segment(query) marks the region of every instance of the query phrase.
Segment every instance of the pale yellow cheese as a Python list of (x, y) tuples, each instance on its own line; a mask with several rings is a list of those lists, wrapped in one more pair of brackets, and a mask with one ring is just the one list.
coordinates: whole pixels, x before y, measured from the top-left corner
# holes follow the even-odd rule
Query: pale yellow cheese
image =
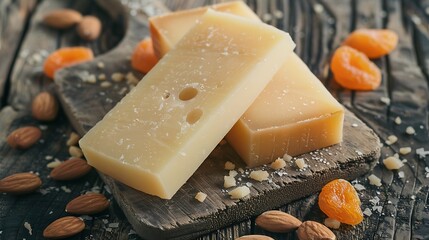
[[(331, 95), (320, 82), (311, 72), (299, 57), (293, 53), (264, 91), (240, 119), (227, 136), (228, 141), (250, 167), (269, 163), (286, 154), (294, 156), (317, 149), (336, 144), (342, 141), (342, 136), (344, 109)], [(160, 19), (156, 17), (151, 19), (151, 34), (160, 32), (169, 33), (161, 36), (157, 34), (151, 36), (156, 46), (164, 46), (157, 49), (163, 56), (197, 20), (200, 15), (200, 10), (189, 10), (182, 12), (163, 15)], [(240, 4), (240, 8), (236, 8), (230, 12), (257, 21), (251, 9)], [(181, 22), (180, 26), (175, 24)]]
[(169, 200), (195, 171), (265, 87), (285, 61), (288, 55), (292, 53), (294, 45), (289, 35), (273, 27), (228, 14), (209, 10), (191, 30), (184, 36), (173, 50), (163, 58), (158, 63), (127, 96), (122, 99), (107, 115), (80, 140), (80, 145), (89, 163), (100, 171), (138, 190)]
[(210, 6), (197, 8), (169, 13), (162, 15), (152, 17), (149, 19), (151, 36), (153, 40), (155, 53), (160, 58), (171, 49), (196, 22), (198, 18), (210, 8), (217, 11), (229, 13), (250, 19), (259, 20), (258, 16), (244, 3), (241, 1), (235, 1), (233, 2), (222, 3)]
[(269, 84), (231, 130), (226, 137), (228, 141), (245, 161), (248, 166), (256, 166), (269, 163), (286, 154), (293, 156), (342, 142), (342, 136), (344, 113), (343, 107), (336, 101), (319, 80), (312, 73), (301, 59), (293, 53)]

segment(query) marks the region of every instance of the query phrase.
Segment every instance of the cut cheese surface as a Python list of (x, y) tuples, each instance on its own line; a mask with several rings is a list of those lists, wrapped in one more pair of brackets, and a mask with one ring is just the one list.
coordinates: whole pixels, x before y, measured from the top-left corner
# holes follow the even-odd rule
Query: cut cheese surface
[[(342, 142), (342, 136), (344, 109), (332, 96), (301, 60), (298, 56), (292, 54), (263, 92), (240, 119), (227, 136), (227, 140), (239, 154), (248, 166), (257, 166), (271, 162), (287, 153), (293, 156)], [(183, 12), (166, 14), (159, 18), (153, 18), (151, 24), (152, 34), (162, 32), (169, 33), (161, 36), (156, 34), (151, 37), (160, 46), (169, 46), (157, 48), (163, 56), (181, 38), (201, 15), (201, 10), (195, 10), (191, 9)], [(230, 12), (253, 20), (257, 20), (252, 10), (243, 4), (236, 3), (238, 7)], [(181, 22), (180, 28), (176, 26), (177, 22)]]
[(283, 64), (288, 56), (293, 51), (294, 45), (289, 35), (273, 27), (228, 14), (208, 10), (199, 21), (179, 42), (140, 82), (131, 92), (127, 95), (98, 123), (80, 140), (80, 145), (89, 163), (100, 171), (138, 190), (169, 200), (195, 171), (256, 98)]
[(222, 3), (214, 5), (175, 12), (152, 17), (149, 19), (151, 35), (154, 45), (155, 54), (160, 58), (171, 49), (175, 46), (178, 41), (184, 36), (191, 26), (195, 24), (198, 18), (210, 8), (220, 12), (225, 12), (250, 19), (259, 20), (258, 16), (242, 1), (236, 1), (232, 2)]
[(344, 109), (333, 97), (296, 54), (292, 54), (264, 90), (231, 130), (226, 137), (228, 141), (249, 166), (256, 166), (269, 163), (286, 154), (293, 156), (297, 155), (341, 142), (344, 114)]

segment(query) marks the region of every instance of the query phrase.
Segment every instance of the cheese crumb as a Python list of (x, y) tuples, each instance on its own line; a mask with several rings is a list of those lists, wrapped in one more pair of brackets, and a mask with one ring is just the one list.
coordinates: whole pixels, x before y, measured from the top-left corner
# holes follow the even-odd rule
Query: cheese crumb
[(425, 151), (425, 149), (423, 148), (420, 148), (416, 149), (416, 154), (417, 154), (419, 158), (425, 158), (428, 154), (429, 156), (429, 151)]
[(62, 162), (57, 159), (55, 159), (55, 160), (47, 164), (47, 167), (50, 168), (54, 168), (60, 165)]
[(236, 186), (236, 181), (234, 177), (235, 176), (224, 176), (224, 188), (229, 188), (235, 186)]
[(135, 86), (139, 83), (139, 79), (136, 77), (135, 76), (132, 72), (129, 72), (125, 77), (127, 80), (127, 84), (129, 84)]
[(363, 214), (369, 217), (372, 215), (372, 211), (368, 208), (366, 208), (363, 212)]
[(366, 188), (362, 185), (357, 183), (358, 184), (354, 184), (354, 188), (358, 191), (364, 190)]
[(81, 149), (79, 147), (75, 146), (70, 146), (69, 149), (69, 153), (72, 157), (76, 157), (79, 158), (83, 157), (83, 153)]
[(73, 146), (77, 145), (78, 141), (80, 140), (80, 136), (75, 132), (71, 132), (69, 137), (66, 143), (67, 146)]
[(234, 170), (235, 168), (235, 164), (229, 161), (227, 161), (226, 163), (225, 161), (224, 169), (227, 170)]
[(111, 86), (112, 84), (109, 82), (104, 81), (100, 83), (100, 87), (105, 88), (107, 88)]
[(207, 196), (208, 195), (202, 192), (198, 192), (195, 196), (196, 197), (194, 198), (200, 202), (204, 202)]
[(404, 178), (405, 177), (405, 173), (403, 171), (399, 171), (398, 174), (399, 179), (400, 178)]
[(402, 122), (401, 118), (399, 116), (395, 118), (394, 122), (398, 125), (400, 125)]
[(245, 197), (250, 194), (250, 189), (246, 186), (240, 186), (242, 187), (238, 187), (230, 191), (229, 192), (228, 194), (230, 195), (231, 199), (241, 199)]
[(391, 98), (385, 97), (381, 97), (380, 100), (381, 102), (387, 105), (390, 105), (391, 100), (389, 99)]
[(324, 225), (328, 227), (328, 228), (335, 229), (339, 229), (341, 224), (342, 223), (338, 221), (338, 220), (330, 218), (326, 218), (324, 221)]
[(283, 160), (286, 161), (290, 162), (292, 160), (292, 156), (291, 156), (286, 153), (285, 153), (283, 157)]
[(124, 74), (117, 72), (115, 74), (114, 72), (111, 76), (112, 81), (116, 82), (120, 82), (120, 81), (124, 80), (125, 77)]
[(381, 213), (383, 208), (382, 206), (373, 206), (372, 209), (372, 211), (378, 211), (376, 212)]
[(284, 15), (282, 11), (278, 10), (276, 10), (273, 14), (275, 18), (280, 19), (282, 19)]
[(399, 149), (399, 153), (403, 155), (409, 154), (412, 150), (411, 147), (403, 147)]
[(30, 224), (31, 223), (25, 222), (24, 221), (24, 226), (28, 231), (30, 236), (31, 234), (32, 236), (32, 228)]
[(99, 81), (103, 81), (106, 80), (106, 75), (103, 73), (102, 73), (98, 75), (98, 79)]
[(234, 170), (230, 170), (229, 172), (229, 176), (234, 177), (238, 175), (238, 172)]
[(60, 187), (61, 189), (62, 190), (67, 193), (71, 193), (71, 189), (66, 186), (62, 186)]
[(270, 164), (270, 168), (275, 169), (273, 170), (277, 170), (285, 167), (286, 166), (286, 162), (282, 159), (281, 158), (277, 158), (275, 161)]
[(390, 145), (396, 143), (398, 139), (395, 135), (391, 135), (389, 136), (388, 136), (386, 141), (384, 142), (388, 145)]
[(100, 69), (104, 69), (105, 65), (103, 62), (97, 62), (97, 67)]
[(383, 163), (387, 169), (392, 170), (396, 170), (400, 168), (404, 165), (401, 160), (396, 157), (392, 156), (391, 156), (384, 159), (383, 158)]
[(269, 173), (267, 171), (261, 170), (255, 170), (257, 171), (252, 171), (249, 176), (249, 177), (253, 179), (262, 182), (260, 181), (268, 180)]
[(415, 134), (415, 130), (412, 126), (408, 126), (406, 129), (406, 133), (410, 135), (414, 135)]
[(381, 181), (382, 180), (373, 174), (369, 175), (371, 176), (368, 176), (369, 183), (372, 185), (379, 186), (383, 185), (382, 184)]
[(300, 158), (296, 160), (295, 163), (299, 169), (302, 169), (307, 167), (307, 164), (306, 164), (304, 159), (302, 158)]

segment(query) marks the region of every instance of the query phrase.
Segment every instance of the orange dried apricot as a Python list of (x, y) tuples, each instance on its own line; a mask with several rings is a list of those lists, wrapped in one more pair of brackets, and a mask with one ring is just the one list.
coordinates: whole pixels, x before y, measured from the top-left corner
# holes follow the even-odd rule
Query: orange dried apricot
[(56, 71), (62, 68), (75, 64), (91, 60), (95, 57), (94, 56), (92, 50), (88, 48), (84, 47), (64, 47), (66, 48), (61, 48), (55, 51), (49, 55), (46, 59), (44, 63), (43, 70), (46, 76), (53, 78)]
[(335, 219), (343, 223), (352, 225), (356, 225), (360, 223), (363, 219), (363, 214), (360, 207), (361, 202), (357, 193), (353, 186), (346, 180), (342, 179), (337, 179), (328, 183), (323, 187), (319, 197), (318, 203), (321, 210), (330, 218)]
[(346, 46), (342, 46), (335, 51), (331, 61), (331, 69), (334, 75), (336, 82), (340, 84), (342, 87), (353, 90), (373, 90), (377, 88), (381, 83), (381, 72), (379, 68), (372, 62), (362, 53), (350, 47)]
[(145, 73), (149, 72), (156, 64), (158, 61), (153, 48), (153, 43), (151, 38), (146, 38), (138, 43), (132, 55), (131, 62), (132, 67), (137, 70), (142, 72)]
[(353, 32), (348, 36), (344, 42), (344, 44), (356, 49), (362, 52), (370, 58), (378, 58), (385, 55), (389, 53), (397, 46), (398, 42), (398, 35), (394, 32), (390, 30), (384, 29), (358, 29)]

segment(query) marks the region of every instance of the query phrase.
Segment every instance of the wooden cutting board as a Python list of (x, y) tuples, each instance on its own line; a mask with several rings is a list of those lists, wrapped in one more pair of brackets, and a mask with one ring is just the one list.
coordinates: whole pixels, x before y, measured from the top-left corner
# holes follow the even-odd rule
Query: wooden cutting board
[[(139, 235), (146, 239), (190, 239), (259, 214), (263, 211), (279, 207), (287, 203), (319, 191), (323, 185), (335, 178), (353, 179), (371, 169), (380, 156), (380, 143), (375, 133), (350, 112), (346, 111), (343, 143), (300, 156), (306, 159), (309, 166), (305, 171), (298, 170), (291, 162), (284, 170), (274, 171), (266, 167), (247, 169), (238, 156), (228, 144), (219, 145), (199, 168), (196, 172), (171, 200), (163, 200), (140, 192), (128, 187), (101, 173), (101, 177), (110, 188), (118, 204), (124, 212), (127, 218)], [(113, 50), (107, 54), (98, 57), (95, 61), (79, 65), (59, 71), (55, 78), (58, 95), (67, 114), (76, 130), (83, 135), (111, 109), (129, 90), (133, 80), (129, 77), (121, 81), (112, 81), (111, 76), (116, 73), (130, 74), (139, 79), (143, 76), (131, 69), (129, 60), (131, 52), (138, 41), (149, 36), (146, 15), (129, 17), (127, 32), (123, 41)], [(223, 187), (223, 176), (228, 175), (228, 171), (223, 169), (226, 161), (234, 162), (238, 168), (242, 168), (243, 172), (236, 177), (239, 185), (249, 185), (251, 190), (250, 197), (243, 200), (231, 200), (227, 192)], [(257, 182), (248, 178), (249, 171), (263, 168), (270, 173), (269, 181)], [(156, 1), (147, 5), (144, 12), (149, 16), (168, 11)], [(198, 191), (205, 192), (209, 197), (201, 204), (193, 198)], [(117, 3), (104, 3), (99, 1), (99, 5), (108, 9), (124, 7)], [(92, 73), (96, 77), (105, 73), (107, 80), (90, 81)]]

